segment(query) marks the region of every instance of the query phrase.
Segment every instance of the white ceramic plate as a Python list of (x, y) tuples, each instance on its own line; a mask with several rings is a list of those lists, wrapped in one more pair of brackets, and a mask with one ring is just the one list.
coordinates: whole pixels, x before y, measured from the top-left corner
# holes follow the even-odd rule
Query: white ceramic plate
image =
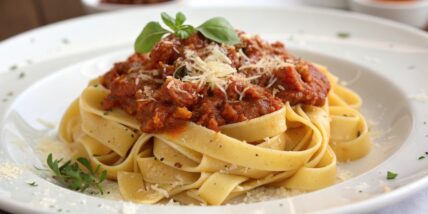
[(163, 2), (156, 4), (137, 4), (133, 5), (125, 4), (102, 3), (101, 0), (81, 0), (87, 11), (91, 13), (101, 12), (118, 10), (138, 7), (140, 8), (143, 7), (151, 7), (177, 5), (181, 5), (183, 4), (182, 0), (172, 0), (168, 2)]
[[(130, 10), (75, 19), (31, 31), (0, 43), (0, 209), (16, 212), (110, 213), (124, 212), (159, 213), (240, 213), (329, 212), (366, 212), (391, 204), (428, 185), (428, 158), (417, 160), (427, 152), (428, 126), (427, 96), (423, 93), (428, 89), (426, 82), (426, 69), (428, 65), (428, 36), (423, 32), (394, 23), (364, 16), (337, 11), (303, 8), (212, 8), (180, 9), (188, 16), (188, 20), (195, 25), (211, 17), (220, 15), (229, 19), (234, 26), (250, 33), (259, 33), (264, 39), (284, 41), (292, 52), (315, 62), (327, 65), (331, 71), (345, 81), (362, 96), (364, 103), (362, 110), (368, 119), (374, 122), (374, 149), (368, 156), (360, 160), (339, 166), (354, 173), (354, 178), (325, 189), (293, 197), (250, 204), (233, 205), (212, 207), (145, 205), (137, 205), (116, 200), (103, 199), (68, 190), (57, 185), (34, 169), (33, 165), (40, 166), (43, 162), (36, 154), (40, 137), (56, 134), (56, 129), (46, 125), (47, 120), (57, 125), (66, 107), (81, 91), (89, 79), (103, 72), (116, 60), (123, 58), (132, 51), (132, 42), (146, 22), (159, 19), (159, 11), (155, 8)], [(393, 181), (386, 180), (386, 171), (394, 171), (400, 175)], [(167, 12), (175, 12), (177, 8), (162, 8)], [(26, 184), (34, 181), (38, 183), (37, 188)], [(338, 33), (349, 38), (338, 37)]]

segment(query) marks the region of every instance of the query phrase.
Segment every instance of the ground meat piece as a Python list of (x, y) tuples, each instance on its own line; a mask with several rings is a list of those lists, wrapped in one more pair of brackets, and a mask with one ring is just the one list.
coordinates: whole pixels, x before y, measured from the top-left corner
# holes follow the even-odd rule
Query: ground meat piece
[(174, 79), (170, 79), (166, 80), (161, 89), (158, 99), (164, 102), (171, 102), (176, 105), (181, 106), (190, 106), (194, 104), (198, 101), (197, 93), (197, 89), (196, 85), (188, 83), (181, 82), (180, 80)]
[(303, 61), (300, 61), (295, 68), (291, 67), (288, 67), (275, 71), (274, 74), (278, 81), (273, 88), (276, 88), (280, 91), (275, 95), (280, 98), (285, 102), (289, 101), (291, 105), (301, 103), (309, 105), (320, 106), (324, 105), (327, 94), (330, 89), (330, 85), (325, 75), (324, 75), (315, 67), (313, 65)]
[(178, 58), (179, 54), (176, 50), (176, 45), (171, 41), (167, 40), (163, 40), (161, 41), (155, 45), (150, 54), (150, 59), (151, 57), (152, 61), (157, 62), (162, 64), (166, 64), (170, 65), (175, 63), (173, 62)]

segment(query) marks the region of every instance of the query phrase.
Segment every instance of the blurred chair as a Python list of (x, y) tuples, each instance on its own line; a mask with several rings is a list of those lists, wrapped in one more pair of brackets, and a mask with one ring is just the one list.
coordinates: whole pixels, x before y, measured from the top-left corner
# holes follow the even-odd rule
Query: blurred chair
[(47, 24), (58, 21), (78, 16), (84, 15), (85, 13), (80, 0), (0, 0), (0, 40), (4, 39), (27, 30)]

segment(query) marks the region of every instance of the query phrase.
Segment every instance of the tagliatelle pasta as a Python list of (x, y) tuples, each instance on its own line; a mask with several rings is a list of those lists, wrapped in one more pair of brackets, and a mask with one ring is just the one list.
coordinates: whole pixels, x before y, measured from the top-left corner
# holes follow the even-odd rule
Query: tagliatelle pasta
[(143, 204), (154, 204), (166, 199), (173, 199), (183, 204), (196, 204), (219, 205), (227, 203), (232, 199), (262, 186), (281, 187), (306, 191), (313, 191), (336, 183), (336, 162), (359, 159), (369, 153), (371, 145), (366, 122), (359, 109), (362, 104), (361, 98), (354, 91), (337, 84), (337, 79), (324, 66), (312, 64), (289, 54), (282, 43), (268, 43), (257, 37), (250, 37), (238, 31), (241, 44), (232, 45), (213, 42), (200, 33), (195, 33), (185, 38), (170, 35), (160, 40), (148, 54), (136, 53), (125, 61), (115, 64), (111, 70), (99, 78), (92, 80), (64, 114), (59, 130), (61, 139), (71, 145), (74, 157), (86, 157), (92, 165), (106, 171), (108, 179), (115, 180), (124, 199)]
[[(357, 159), (367, 154), (371, 146), (365, 120), (356, 109), (361, 101), (355, 93), (348, 90), (340, 95), (335, 93), (337, 87), (342, 90), (342, 86), (334, 84), (328, 98), (334, 99), (337, 105), (329, 103), (322, 107), (300, 105), (292, 107), (287, 103), (284, 108), (261, 117), (224, 127), (226, 133), (214, 131), (190, 122), (181, 130), (169, 133), (151, 134), (142, 133), (138, 130), (139, 124), (135, 119), (118, 109), (106, 114), (101, 105), (101, 101), (108, 95), (108, 90), (100, 86), (91, 85), (86, 88), (78, 100), (70, 106), (61, 123), (60, 137), (77, 147), (82, 147), (76, 155), (86, 157), (95, 165), (99, 165), (108, 172), (108, 178), (117, 179), (123, 198), (140, 203), (155, 203), (165, 198), (175, 198), (179, 201), (194, 200), (213, 205), (223, 204), (232, 198), (263, 185), (271, 185), (304, 190), (315, 190), (334, 184), (336, 180), (336, 158), (343, 161)], [(354, 102), (348, 104), (349, 98), (342, 96), (350, 94)], [(185, 193), (193, 190), (197, 191), (195, 195)], [(250, 138), (257, 142), (246, 142)], [(286, 127), (291, 123), (293, 127)], [(244, 133), (251, 133), (249, 137)], [(193, 199), (182, 199), (189, 197)]]

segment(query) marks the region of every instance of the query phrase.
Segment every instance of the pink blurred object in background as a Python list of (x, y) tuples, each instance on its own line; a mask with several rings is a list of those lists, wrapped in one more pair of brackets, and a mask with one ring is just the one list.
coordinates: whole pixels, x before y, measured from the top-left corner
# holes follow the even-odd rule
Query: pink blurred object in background
[(385, 18), (400, 22), (420, 28), (426, 28), (428, 24), (428, 0), (351, 0), (350, 4), (351, 10), (358, 12)]

